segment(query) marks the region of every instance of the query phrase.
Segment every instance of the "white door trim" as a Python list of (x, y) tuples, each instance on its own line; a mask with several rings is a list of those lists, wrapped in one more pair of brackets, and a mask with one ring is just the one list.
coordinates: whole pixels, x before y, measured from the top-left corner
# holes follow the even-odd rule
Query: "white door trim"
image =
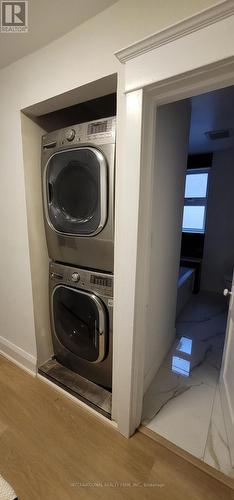
[(227, 323), (225, 335), (225, 340), (222, 363), (219, 382), (220, 386), (220, 391), (221, 401), (224, 419), (225, 424), (227, 433), (228, 443), (231, 459), (232, 467), (234, 467), (234, 440), (233, 431), (234, 427), (233, 410), (233, 404), (230, 394), (231, 392), (229, 387), (230, 381), (230, 366), (233, 372), (232, 362), (233, 350), (233, 332), (234, 290), (234, 273), (233, 275), (231, 293)]
[(217, 4), (202, 11), (188, 18), (181, 21), (139, 41), (134, 43), (129, 46), (119, 50), (114, 54), (122, 64), (140, 55), (153, 50), (161, 46), (169, 43), (177, 39), (211, 25), (221, 20), (225, 19), (234, 13), (234, 4), (233, 0), (226, 0), (217, 3)]
[[(128, 116), (128, 120), (122, 119), (121, 141), (119, 141), (122, 146), (117, 153), (116, 194), (116, 205), (118, 209), (118, 215), (115, 222), (115, 257), (114, 282), (113, 339), (113, 395), (112, 418), (117, 422), (119, 431), (128, 438), (130, 434), (129, 424), (132, 419), (132, 392), (134, 372), (133, 368), (136, 364), (134, 360), (135, 345), (134, 326), (136, 274), (138, 223), (141, 152), (142, 114), (142, 91), (138, 90), (126, 96), (124, 114)], [(128, 151), (128, 144), (126, 140), (130, 142), (132, 147)]]
[[(125, 82), (126, 102), (122, 124), (124, 128), (124, 137), (119, 143), (119, 167), (121, 171), (121, 186), (119, 186), (119, 202), (122, 208), (122, 215), (118, 215), (115, 245), (115, 274), (116, 278), (115, 287), (114, 329), (116, 341), (115, 351), (116, 365), (114, 379), (114, 392), (116, 396), (115, 413), (119, 431), (127, 437), (134, 433), (141, 420), (144, 385), (144, 348), (146, 340), (147, 297), (150, 277), (149, 258), (151, 245), (152, 221), (151, 205), (152, 197), (152, 181), (154, 173), (155, 121), (155, 109), (159, 104), (164, 104), (234, 84), (234, 43), (230, 49), (228, 58), (223, 57), (228, 42), (226, 37), (223, 44), (222, 36), (217, 38), (217, 31), (224, 32), (226, 22), (227, 33), (232, 33), (231, 40), (234, 34), (234, 16), (227, 18), (213, 24), (205, 34), (208, 45), (203, 51), (200, 50), (199, 39), (203, 44), (205, 27), (188, 36), (182, 37), (179, 42), (174, 40), (167, 44), (167, 59), (165, 59), (164, 45), (126, 62)], [(182, 50), (185, 57), (179, 68), (173, 66), (175, 54)], [(128, 286), (124, 293), (121, 284), (124, 275), (128, 277)], [(121, 236), (127, 226), (129, 220), (133, 222), (125, 236)], [(124, 186), (128, 185), (130, 192), (128, 197)], [(156, 60), (158, 65), (156, 69), (151, 63)], [(214, 62), (213, 52), (219, 55)], [(135, 98), (141, 94), (141, 100)], [(121, 169), (121, 162), (125, 167)], [(162, 66), (163, 72), (159, 73)], [(196, 53), (191, 52), (196, 49)]]

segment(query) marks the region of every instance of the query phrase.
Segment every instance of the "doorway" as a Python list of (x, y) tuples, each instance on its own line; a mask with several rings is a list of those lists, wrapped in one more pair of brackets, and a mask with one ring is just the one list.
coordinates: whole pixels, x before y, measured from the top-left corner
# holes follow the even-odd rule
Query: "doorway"
[[(154, 224), (152, 239), (158, 254), (151, 257), (150, 270), (150, 295), (155, 292), (155, 301), (150, 302), (156, 313), (151, 312), (146, 334), (144, 392), (142, 419), (144, 425), (210, 465), (234, 477), (229, 446), (219, 383), (228, 317), (229, 301), (234, 263), (234, 228), (232, 221), (234, 210), (233, 188), (234, 184), (234, 121), (232, 115), (234, 100), (234, 87), (228, 87), (157, 107), (155, 178), (152, 208)], [(226, 296), (222, 295), (225, 288)]]

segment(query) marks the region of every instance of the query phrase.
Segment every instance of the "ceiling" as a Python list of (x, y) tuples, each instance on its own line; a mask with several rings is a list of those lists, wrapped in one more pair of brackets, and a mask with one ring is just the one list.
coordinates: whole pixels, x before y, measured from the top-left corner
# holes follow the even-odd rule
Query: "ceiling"
[(46, 45), (65, 34), (90, 18), (96, 15), (116, 2), (118, 0), (28, 0), (28, 19), (29, 29), (28, 33), (0, 33), (0, 69)]
[[(190, 153), (210, 152), (229, 148), (234, 146), (234, 86), (232, 86), (191, 98), (192, 109), (189, 148)], [(206, 137), (205, 132), (224, 129), (230, 129), (232, 135), (228, 138), (224, 139), (211, 140)]]

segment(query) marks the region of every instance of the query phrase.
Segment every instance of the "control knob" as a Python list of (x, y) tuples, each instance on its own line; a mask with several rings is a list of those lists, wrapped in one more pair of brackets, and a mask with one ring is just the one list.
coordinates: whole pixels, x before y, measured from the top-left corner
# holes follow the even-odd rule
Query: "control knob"
[(75, 131), (74, 129), (70, 129), (66, 131), (65, 136), (66, 138), (69, 142), (73, 140), (75, 136)]
[(73, 274), (72, 272), (71, 278), (73, 282), (78, 282), (80, 278), (79, 274), (75, 272)]

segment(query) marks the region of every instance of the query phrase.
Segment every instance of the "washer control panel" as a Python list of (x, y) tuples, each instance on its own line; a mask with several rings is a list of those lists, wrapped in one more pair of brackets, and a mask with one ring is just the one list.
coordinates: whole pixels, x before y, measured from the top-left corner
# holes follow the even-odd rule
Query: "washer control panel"
[(57, 284), (61, 283), (65, 284), (88, 291), (92, 291), (97, 294), (101, 296), (113, 297), (113, 286), (114, 278), (112, 274), (102, 273), (81, 269), (74, 268), (69, 266), (64, 266), (57, 263), (51, 262), (49, 270), (50, 272), (50, 280), (53, 284)]

